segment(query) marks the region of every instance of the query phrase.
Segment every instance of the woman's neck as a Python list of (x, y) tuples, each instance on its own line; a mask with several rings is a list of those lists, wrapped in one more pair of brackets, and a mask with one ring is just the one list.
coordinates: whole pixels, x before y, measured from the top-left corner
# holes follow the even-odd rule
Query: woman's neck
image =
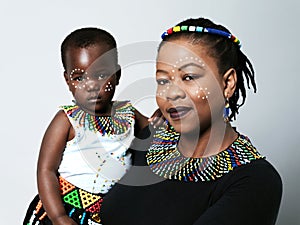
[(224, 150), (233, 143), (233, 142), (238, 136), (237, 132), (231, 127), (230, 123), (226, 123), (226, 124), (222, 121), (223, 124), (220, 124), (220, 126), (211, 127), (203, 131), (201, 131), (200, 135), (195, 133), (191, 134), (181, 134), (180, 139), (178, 145), (180, 151), (184, 156), (189, 157), (197, 158), (206, 157), (217, 154), (223, 150)]

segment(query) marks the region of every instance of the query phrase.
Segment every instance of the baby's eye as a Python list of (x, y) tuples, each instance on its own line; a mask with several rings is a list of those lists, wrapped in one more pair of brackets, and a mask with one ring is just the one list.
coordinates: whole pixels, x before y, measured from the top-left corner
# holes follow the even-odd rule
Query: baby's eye
[(158, 85), (165, 85), (169, 83), (170, 82), (166, 79), (157, 79), (156, 81)]
[(109, 76), (108, 74), (103, 73), (99, 73), (94, 76), (99, 80), (107, 79)]
[(84, 80), (83, 76), (77, 76), (71, 79), (74, 79), (72, 80), (79, 81), (83, 81)]

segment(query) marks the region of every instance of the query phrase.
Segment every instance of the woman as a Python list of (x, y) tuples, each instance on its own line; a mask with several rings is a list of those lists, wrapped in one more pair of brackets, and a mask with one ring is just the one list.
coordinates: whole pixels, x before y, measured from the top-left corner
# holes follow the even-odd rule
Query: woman
[(200, 18), (186, 20), (171, 28), (162, 35), (163, 41), (159, 47), (156, 66), (157, 94), (157, 103), (163, 115), (168, 120), (168, 127), (144, 132), (144, 140), (136, 140), (132, 147), (134, 152), (134, 165), (124, 178), (105, 196), (100, 214), (103, 225), (187, 225), (191, 224), (212, 225), (268, 225), (275, 224), (280, 204), (282, 192), (282, 184), (280, 176), (274, 168), (256, 149), (245, 135), (241, 134), (229, 123), (236, 115), (240, 106), (244, 104), (246, 93), (244, 80), (256, 90), (253, 67), (250, 62), (240, 49), (240, 42), (225, 27), (218, 25), (207, 19)]

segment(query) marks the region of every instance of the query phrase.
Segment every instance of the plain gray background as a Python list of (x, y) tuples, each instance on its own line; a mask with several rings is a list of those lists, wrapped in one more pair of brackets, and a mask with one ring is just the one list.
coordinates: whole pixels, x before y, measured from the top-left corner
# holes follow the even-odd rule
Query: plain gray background
[[(1, 224), (21, 224), (24, 215), (29, 202), (36, 193), (36, 164), (40, 143), (45, 130), (60, 105), (70, 103), (71, 97), (63, 78), (63, 71), (60, 60), (60, 44), (64, 37), (75, 29), (88, 26), (102, 27), (112, 33), (117, 40), (119, 47), (124, 48), (128, 46), (139, 47), (137, 43), (158, 42), (163, 31), (184, 19), (203, 16), (225, 25), (242, 41), (242, 49), (252, 62), (255, 68), (258, 91), (256, 95), (249, 91), (245, 106), (241, 110), (234, 125), (238, 126), (239, 131), (248, 135), (256, 146), (278, 170), (283, 180), (284, 192), (277, 224), (282, 225), (290, 224), (295, 225), (300, 224), (299, 165), (299, 124), (299, 83), (299, 38), (300, 2), (296, 0), (274, 1), (253, 0), (249, 1), (234, 0), (160, 1), (156, 0), (146, 1), (55, 0), (1, 1), (0, 5), (1, 75), (1, 116), (0, 135), (2, 144), (0, 161), (1, 173)], [(150, 60), (139, 61), (134, 59), (129, 62), (124, 59), (123, 77), (116, 93), (116, 98), (123, 98), (122, 93), (141, 80), (154, 79), (154, 63)], [(156, 107), (153, 96), (141, 96), (135, 101), (138, 109), (143, 113), (149, 116)], [(135, 99), (139, 93), (131, 92), (136, 96), (130, 96)], [(155, 55), (155, 48), (149, 54)]]

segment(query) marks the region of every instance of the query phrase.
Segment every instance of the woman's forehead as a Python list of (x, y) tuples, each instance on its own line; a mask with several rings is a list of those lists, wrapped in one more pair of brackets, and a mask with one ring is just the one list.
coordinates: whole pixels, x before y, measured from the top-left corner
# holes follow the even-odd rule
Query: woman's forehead
[(175, 66), (180, 66), (183, 62), (186, 63), (196, 63), (202, 66), (206, 64), (206, 57), (207, 57), (205, 48), (199, 45), (194, 45), (185, 41), (183, 41), (177, 40), (179, 41), (166, 42), (162, 45), (158, 53), (157, 62), (162, 63), (169, 64)]
[(180, 40), (169, 41), (163, 43), (158, 53), (157, 60), (157, 67), (165, 65), (175, 68), (179, 68), (189, 64), (194, 64), (210, 72), (215, 74), (215, 76), (219, 75), (219, 71), (216, 58), (212, 57), (208, 53), (207, 47), (199, 43), (195, 44), (191, 43), (185, 39), (178, 39)]

